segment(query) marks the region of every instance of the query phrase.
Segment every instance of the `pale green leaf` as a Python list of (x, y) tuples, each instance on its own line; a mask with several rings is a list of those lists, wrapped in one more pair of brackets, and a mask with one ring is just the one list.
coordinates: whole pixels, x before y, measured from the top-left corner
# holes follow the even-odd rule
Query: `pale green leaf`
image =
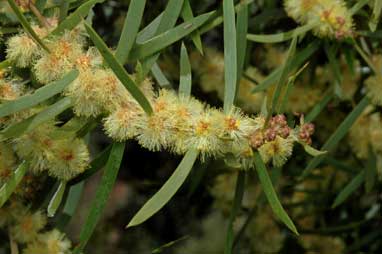
[(155, 195), (151, 198), (145, 204), (134, 216), (128, 224), (127, 227), (131, 227), (136, 226), (144, 222), (151, 217), (161, 209), (175, 194), (184, 182), (189, 174), (198, 156), (198, 151), (193, 149), (192, 149), (187, 152), (175, 171), (171, 176)]
[(263, 161), (259, 153), (255, 151), (254, 155), (256, 170), (258, 174), (259, 179), (265, 195), (275, 215), (293, 232), (298, 235), (297, 230), (293, 222), (288, 215), (282, 206), (273, 187), (272, 182), (268, 174), (267, 170)]
[(90, 207), (89, 213), (83, 226), (81, 230), (79, 243), (76, 247), (73, 252), (75, 254), (81, 253), (84, 249), (95, 229), (98, 222), (107, 203), (107, 201), (112, 190), (118, 174), (122, 160), (124, 152), (125, 147), (125, 143), (114, 143), (111, 150), (102, 178)]
[(17, 186), (21, 181), (26, 173), (28, 168), (29, 168), (29, 164), (25, 161), (23, 161), (13, 173), (8, 180), (8, 181), (3, 184), (4, 185), (0, 187), (0, 209), (4, 205), (11, 195), (15, 190)]
[(237, 57), (236, 34), (235, 15), (234, 4), (234, 0), (223, 0), (223, 8), (224, 30), (224, 80), (225, 84), (224, 89), (224, 112), (228, 115), (234, 105), (235, 98), (236, 94), (237, 74)]
[(276, 34), (262, 35), (253, 34), (249, 34), (247, 35), (247, 39), (254, 42), (263, 43), (277, 43), (289, 40), (300, 35), (302, 35), (311, 30), (319, 24), (315, 22), (316, 23), (311, 23), (297, 28), (290, 31)]
[(179, 93), (181, 93), (187, 96), (190, 96), (191, 92), (192, 82), (191, 71), (191, 67), (186, 47), (185, 46), (183, 42), (181, 46), (180, 66), (180, 78)]
[(34, 93), (23, 96), (15, 100), (0, 104), (0, 118), (6, 116), (7, 116), (25, 109), (28, 109), (46, 100), (59, 93), (72, 82), (77, 78), (79, 72), (77, 70), (73, 70), (67, 74), (61, 79), (53, 82), (38, 89), (34, 91)]
[(118, 61), (122, 64), (126, 63), (130, 52), (135, 42), (137, 34), (138, 33), (143, 14), (146, 3), (146, 0), (130, 0), (129, 8), (127, 13), (122, 31), (118, 44), (115, 54)]
[(66, 182), (62, 181), (61, 181), (58, 187), (49, 203), (49, 204), (47, 208), (47, 213), (48, 217), (53, 217), (56, 213), (62, 201), (63, 196), (65, 192), (66, 186)]

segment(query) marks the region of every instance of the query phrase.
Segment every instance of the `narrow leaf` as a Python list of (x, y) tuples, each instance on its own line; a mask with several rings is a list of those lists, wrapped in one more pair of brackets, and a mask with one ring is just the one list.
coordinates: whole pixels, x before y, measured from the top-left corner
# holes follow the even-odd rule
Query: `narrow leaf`
[(62, 201), (63, 196), (65, 192), (66, 186), (66, 182), (62, 181), (61, 181), (57, 189), (49, 203), (47, 210), (47, 213), (48, 217), (54, 217)]
[[(329, 151), (335, 147), (338, 143), (346, 134), (350, 129), (351, 127), (358, 118), (369, 103), (369, 99), (365, 96), (339, 126), (336, 130), (329, 138), (322, 147), (321, 150), (324, 150)], [(318, 156), (311, 160), (310, 162), (302, 174), (302, 177), (305, 177), (308, 173), (309, 175), (309, 171), (315, 168), (321, 163), (325, 156), (326, 155), (321, 155), (323, 156)]]
[(306, 152), (310, 155), (315, 157), (321, 155), (325, 154), (328, 152), (326, 151), (321, 151), (316, 149), (309, 145), (305, 143), (300, 143), (303, 147)]
[(237, 72), (237, 57), (236, 36), (235, 15), (234, 4), (234, 0), (223, 0), (223, 8), (224, 30), (224, 79), (225, 83), (224, 92), (224, 111), (227, 115), (231, 110), (233, 106), (236, 94)]
[[(356, 2), (349, 11), (350, 15), (354, 15), (355, 14), (361, 9), (362, 9), (362, 7), (366, 5), (370, 0), (360, 0)], [(378, 0), (374, 0), (377, 1), (378, 3)]]
[(45, 50), (49, 53), (49, 49), (38, 36), (28, 22), (25, 17), (20, 10), (14, 0), (7, 0), (10, 6), (16, 15), (19, 21), (23, 27), (25, 31), (29, 33), (30, 35), (35, 41), (38, 44)]
[[(315, 41), (311, 43), (307, 46), (307, 47), (297, 53), (293, 59), (291, 65), (294, 66), (298, 67), (306, 61), (314, 52), (318, 50), (320, 43), (319, 41)], [(254, 93), (262, 91), (268, 89), (270, 86), (275, 85), (280, 76), (282, 71), (282, 67), (280, 67), (276, 69), (269, 75), (258, 85), (254, 88), (252, 92)]]
[(350, 195), (360, 187), (365, 179), (365, 171), (361, 171), (349, 184), (345, 186), (345, 187), (337, 196), (332, 206), (332, 208), (334, 208), (338, 206), (344, 202)]
[(146, 3), (146, 0), (132, 0), (130, 2), (128, 11), (126, 16), (125, 21), (120, 38), (118, 44), (115, 54), (116, 58), (122, 64), (126, 64), (130, 51), (134, 45), (141, 21)]
[(148, 200), (145, 204), (135, 215), (128, 224), (127, 227), (131, 227), (136, 226), (144, 222), (151, 217), (161, 209), (175, 194), (184, 182), (189, 174), (198, 156), (198, 151), (193, 149), (192, 149), (187, 152), (175, 171), (166, 182), (154, 196)]
[(74, 250), (73, 253), (78, 254), (82, 252), (94, 231), (97, 224), (101, 216), (113, 187), (117, 177), (122, 160), (124, 152), (125, 147), (125, 143), (114, 143), (110, 153), (110, 155), (106, 165), (105, 170), (98, 188), (96, 192), (95, 197), (92, 202), (89, 214), (82, 228), (80, 235), (80, 242)]
[(155, 36), (156, 32), (157, 31), (162, 18), (163, 17), (163, 13), (162, 13), (159, 15), (145, 27), (137, 34), (136, 42), (137, 44), (141, 44)]
[(249, 6), (245, 5), (237, 12), (236, 31), (237, 54), (237, 74), (236, 78), (237, 78), (236, 84), (235, 99), (236, 100), (240, 87), (240, 81), (242, 77), (244, 71), (246, 58), (247, 46), (247, 42), (246, 37), (248, 30), (248, 15), (249, 15), (248, 11), (248, 7)]
[(373, 12), (369, 22), (369, 27), (372, 32), (375, 32), (377, 28), (379, 23), (380, 23), (380, 18), (382, 11), (382, 1), (374, 0)]
[(10, 66), (11, 63), (10, 62), (7, 58), (6, 60), (5, 60), (1, 62), (0, 63), (0, 70), (4, 69)]
[(306, 123), (314, 121), (315, 119), (322, 111), (333, 98), (333, 94), (331, 93), (326, 95), (325, 95), (323, 99), (314, 106), (312, 110), (308, 113), (304, 119)]
[(0, 191), (0, 209), (4, 205), (16, 188), (17, 186), (21, 181), (26, 173), (27, 169), (28, 169), (29, 165), (26, 161), (23, 161), (13, 173), (10, 177), (8, 181), (1, 186)]
[(26, 109), (30, 108), (46, 100), (59, 93), (67, 86), (77, 78), (78, 74), (78, 70), (73, 70), (67, 74), (60, 80), (51, 83), (36, 90), (33, 94), (29, 94), (12, 101), (10, 101), (0, 105), (0, 118), (20, 111)]
[(232, 207), (229, 219), (228, 227), (227, 231), (225, 247), (224, 254), (232, 254), (234, 241), (234, 231), (233, 226), (236, 217), (241, 207), (241, 205), (244, 193), (245, 187), (245, 172), (241, 171), (239, 171), (239, 173), (237, 177), (236, 184), (235, 193)]
[(148, 40), (141, 44), (136, 44), (133, 48), (130, 54), (129, 59), (130, 61), (139, 60), (147, 57), (163, 49), (188, 35), (206, 22), (211, 16), (214, 13), (212, 12), (203, 14), (196, 17), (189, 21), (183, 23), (177, 26), (176, 27), (158, 35)]
[(272, 100), (271, 108), (269, 117), (274, 113), (276, 112), (276, 109), (279, 102), (279, 98), (283, 87), (290, 71), (293, 67), (292, 66), (292, 60), (296, 50), (297, 40), (298, 40), (298, 36), (297, 36), (293, 38), (287, 54), (287, 57), (283, 65), (281, 73), (275, 90), (273, 95)]
[(61, 0), (60, 7), (59, 21), (60, 23), (66, 19), (69, 9), (70, 4), (69, 1), (63, 0)]
[[(163, 13), (163, 14), (159, 20), (159, 23), (155, 32), (152, 36), (158, 35), (165, 32), (175, 26), (177, 20), (179, 16), (182, 9), (183, 3), (184, 0), (169, 0)], [(161, 53), (157, 53), (157, 54), (151, 56), (146, 59), (142, 63), (144, 73), (146, 74), (150, 71), (157, 60), (160, 54)]]
[(161, 88), (167, 88), (171, 87), (171, 83), (170, 82), (166, 77), (157, 63), (155, 63), (152, 65), (151, 72), (155, 79), (158, 83)]
[(113, 71), (118, 78), (127, 89), (134, 98), (141, 106), (146, 113), (150, 115), (153, 111), (150, 103), (143, 93), (129, 76), (127, 72), (114, 56), (103, 40), (99, 36), (92, 27), (85, 23), (85, 27), (91, 39), (109, 66)]
[(183, 42), (181, 46), (180, 66), (180, 78), (179, 93), (181, 93), (187, 96), (190, 96), (191, 92), (192, 81), (191, 72), (191, 67), (188, 56), (186, 47), (185, 46)]
[[(183, 19), (185, 22), (189, 21), (194, 18), (194, 17), (189, 0), (184, 0), (183, 7), (181, 13), (181, 15)], [(191, 38), (195, 46), (202, 55), (203, 55), (203, 49), (200, 34), (198, 30), (196, 30), (191, 34)]]
[(282, 206), (273, 187), (272, 182), (268, 174), (267, 170), (263, 161), (259, 153), (255, 151), (254, 156), (256, 169), (262, 187), (266, 197), (275, 215), (293, 232), (298, 235), (297, 229), (292, 221)]
[(263, 43), (277, 43), (289, 40), (293, 38), (303, 34), (309, 31), (318, 25), (318, 23), (314, 22), (316, 23), (311, 23), (297, 28), (290, 31), (276, 34), (264, 35), (249, 34), (247, 35), (247, 39), (254, 42)]
[(378, 178), (377, 165), (377, 158), (374, 152), (370, 149), (368, 161), (365, 170), (365, 189), (368, 194), (371, 190), (372, 190), (377, 178)]
[(50, 35), (58, 35), (62, 34), (65, 30), (71, 30), (77, 26), (88, 14), (95, 4), (104, 2), (106, 0), (89, 0), (84, 3), (66, 18), (52, 31)]
[(84, 187), (84, 182), (80, 182), (70, 187), (68, 195), (63, 209), (63, 213), (70, 216), (73, 216), (80, 200)]
[(12, 125), (6, 128), (0, 132), (0, 141), (7, 139), (12, 138), (18, 137), (23, 134), (33, 130), (38, 126), (52, 119), (64, 111), (72, 106), (71, 98), (65, 97), (37, 114), (30, 117), (18, 123)]

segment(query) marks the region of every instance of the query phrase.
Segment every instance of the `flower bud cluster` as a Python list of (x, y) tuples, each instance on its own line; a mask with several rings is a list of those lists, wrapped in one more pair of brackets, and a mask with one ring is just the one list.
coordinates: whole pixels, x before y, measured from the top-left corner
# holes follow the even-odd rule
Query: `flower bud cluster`
[(353, 23), (350, 11), (347, 9), (346, 4), (343, 0), (285, 0), (284, 4), (287, 14), (301, 24), (312, 24), (317, 23), (318, 25), (312, 30), (318, 37), (326, 37), (340, 39), (353, 36)]
[(314, 124), (310, 123), (305, 123), (307, 124), (304, 124), (300, 127), (298, 135), (299, 139), (309, 145), (312, 143), (311, 137), (314, 133), (315, 128)]

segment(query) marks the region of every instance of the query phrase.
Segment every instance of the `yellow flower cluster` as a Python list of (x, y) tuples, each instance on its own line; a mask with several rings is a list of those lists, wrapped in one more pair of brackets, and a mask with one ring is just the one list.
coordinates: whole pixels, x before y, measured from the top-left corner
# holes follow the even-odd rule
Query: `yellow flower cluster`
[[(99, 54), (93, 47), (85, 51), (84, 41), (78, 28), (59, 37), (46, 41), (51, 53), (39, 49), (25, 56), (28, 60), (23, 62), (31, 63), (31, 68), (38, 81), (45, 84), (60, 78), (73, 68), (77, 68), (80, 73), (78, 78), (64, 90), (64, 95), (70, 97), (74, 104), (74, 112), (79, 116), (89, 117), (104, 114), (108, 115), (104, 121), (106, 133), (115, 140), (122, 141), (135, 137), (143, 147), (153, 151), (165, 149), (181, 154), (192, 148), (199, 150), (202, 159), (208, 156), (219, 156), (225, 154), (233, 154), (238, 161), (246, 168), (253, 167), (252, 149), (258, 149), (265, 162), (272, 161), (275, 166), (282, 166), (292, 153), (294, 141), (300, 141), (297, 130), (292, 130), (287, 126), (284, 117), (278, 116), (270, 119), (270, 126), (266, 125), (264, 117), (258, 116), (253, 118), (246, 116), (237, 108), (233, 108), (227, 115), (220, 110), (212, 108), (192, 98), (177, 95), (173, 92), (161, 89), (158, 95), (154, 94), (152, 85), (149, 80), (145, 80), (138, 86), (151, 102), (154, 113), (148, 117), (111, 70), (104, 67)], [(84, 170), (87, 164), (88, 156), (87, 150), (83, 142), (77, 139), (55, 140), (49, 138), (50, 133), (54, 131), (54, 124), (49, 127), (45, 126), (20, 138), (16, 150), (19, 156), (31, 160), (35, 171), (47, 169), (50, 174), (64, 180), (68, 180)], [(18, 44), (9, 46), (8, 52), (18, 52), (23, 50), (15, 48), (23, 46)], [(71, 144), (70, 150), (67, 144)], [(15, 61), (12, 57), (8, 59)]]
[(353, 36), (353, 23), (351, 14), (347, 8), (346, 3), (342, 0), (285, 0), (284, 3), (285, 9), (288, 15), (301, 24), (317, 24), (313, 31), (318, 37), (326, 37), (340, 39)]

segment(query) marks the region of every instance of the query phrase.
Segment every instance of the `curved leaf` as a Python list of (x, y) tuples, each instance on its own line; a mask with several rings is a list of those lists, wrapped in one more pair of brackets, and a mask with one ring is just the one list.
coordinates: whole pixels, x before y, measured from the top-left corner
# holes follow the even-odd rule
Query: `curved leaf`
[(76, 254), (81, 253), (85, 247), (95, 229), (98, 222), (106, 205), (109, 196), (111, 192), (117, 177), (119, 171), (123, 156), (125, 147), (125, 143), (114, 143), (111, 150), (102, 178), (96, 193), (95, 197), (92, 202), (89, 214), (82, 228), (80, 235), (80, 242), (74, 250), (73, 253)]
[(72, 106), (71, 98), (65, 97), (37, 114), (30, 117), (20, 122), (10, 126), (1, 131), (0, 132), (0, 141), (10, 138), (18, 137), (23, 134), (30, 131), (34, 130), (38, 126), (43, 123), (52, 119), (64, 111)]
[(20, 111), (26, 109), (30, 108), (46, 100), (59, 93), (67, 86), (77, 78), (79, 72), (77, 70), (73, 70), (67, 74), (61, 79), (57, 81), (51, 83), (36, 90), (33, 94), (29, 94), (12, 101), (10, 101), (0, 105), (0, 118)]
[(290, 31), (276, 34), (265, 35), (249, 34), (247, 35), (247, 39), (254, 42), (263, 43), (277, 43), (289, 40), (295, 37), (303, 34), (309, 31), (318, 25), (318, 23), (311, 23), (297, 28)]
[(135, 215), (128, 224), (127, 227), (131, 227), (136, 226), (144, 222), (151, 217), (163, 207), (175, 194), (181, 186), (186, 179), (190, 172), (198, 156), (198, 151), (191, 148), (185, 155), (181, 162), (177, 168), (171, 176), (155, 195), (151, 198), (145, 204)]
[(293, 222), (288, 215), (282, 206), (273, 187), (272, 182), (268, 174), (267, 170), (263, 161), (259, 153), (255, 151), (254, 155), (256, 170), (258, 174), (259, 178), (261, 184), (266, 197), (275, 215), (293, 232), (298, 235), (297, 230)]
[(26, 173), (27, 170), (30, 164), (25, 161), (24, 160), (13, 173), (9, 180), (0, 188), (0, 208), (2, 207), (9, 198), (14, 191), (17, 186), (21, 181)]
[(66, 182), (62, 181), (61, 181), (57, 189), (49, 203), (48, 207), (47, 208), (47, 213), (48, 217), (53, 217), (56, 213), (56, 212), (60, 205), (62, 201), (63, 196), (65, 192), (66, 186)]

